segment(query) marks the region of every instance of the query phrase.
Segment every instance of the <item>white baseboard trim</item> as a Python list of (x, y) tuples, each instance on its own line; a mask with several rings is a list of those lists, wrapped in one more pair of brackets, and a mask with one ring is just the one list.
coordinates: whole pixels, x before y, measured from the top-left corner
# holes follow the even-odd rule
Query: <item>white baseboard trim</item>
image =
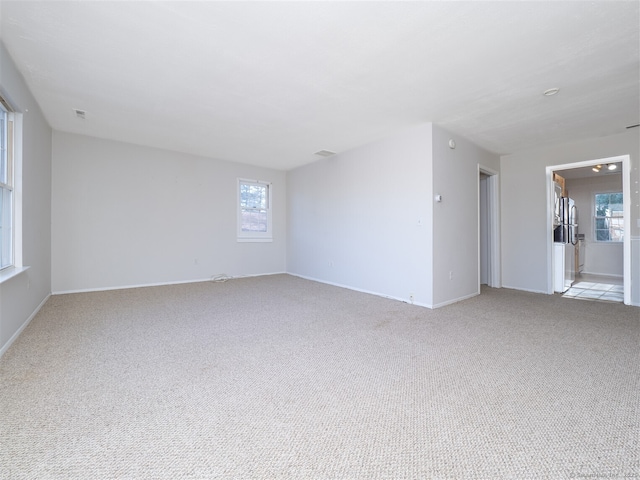
[(476, 296), (480, 294), (480, 291), (475, 292), (464, 296), (436, 304), (429, 304), (418, 302), (411, 302), (409, 299), (397, 297), (368, 290), (358, 288), (347, 285), (337, 283), (323, 280), (316, 278), (289, 272), (287, 274), (308, 280), (330, 285), (363, 293), (373, 295), (414, 305), (431, 309), (435, 309), (459, 302)]
[[(525, 288), (506, 285), (505, 286), (504, 284), (502, 288), (515, 290), (528, 292), (548, 295), (549, 294), (546, 290), (530, 289)], [(556, 292), (552, 292), (551, 294), (555, 293)]]
[(473, 293), (454, 299), (443, 302), (436, 304), (432, 307), (434, 309), (439, 308), (459, 302), (480, 295), (480, 291)]
[(234, 276), (223, 274), (216, 274), (208, 278), (177, 281), (160, 282), (154, 283), (136, 284), (121, 286), (99, 287), (93, 288), (55, 291), (51, 295), (60, 295), (78, 293), (84, 293), (119, 290), (152, 287), (196, 283), (215, 282), (217, 278), (222, 277), (227, 280), (274, 275), (283, 274), (287, 274), (287, 272), (273, 272), (269, 273), (251, 274)]
[(622, 274), (618, 275), (619, 274), (604, 273), (594, 272), (584, 270), (580, 272), (580, 274), (589, 275), (595, 275), (605, 277), (619, 278), (623, 278), (624, 277)]
[(333, 282), (328, 281), (316, 278), (289, 272), (286, 273), (289, 275), (294, 276), (299, 278), (333, 286), (363, 293), (373, 295), (384, 298), (403, 302), (418, 306), (432, 309), (433, 306), (426, 304), (418, 302), (412, 302), (408, 299), (392, 296), (368, 290), (358, 288), (351, 286)]
[(45, 304), (51, 296), (50, 292), (37, 307), (27, 319), (18, 329), (6, 343), (0, 349), (0, 359), (27, 326), (30, 322), (37, 314), (40, 310)]

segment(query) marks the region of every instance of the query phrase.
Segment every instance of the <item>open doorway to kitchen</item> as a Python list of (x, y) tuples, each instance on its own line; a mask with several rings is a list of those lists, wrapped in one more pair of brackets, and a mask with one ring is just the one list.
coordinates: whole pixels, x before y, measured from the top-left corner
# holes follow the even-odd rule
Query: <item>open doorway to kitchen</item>
[(499, 178), (498, 173), (488, 168), (478, 165), (478, 193), (479, 197), (478, 226), (479, 237), (478, 242), (479, 247), (478, 284), (478, 292), (481, 284), (496, 288), (501, 288), (500, 240), (499, 201)]
[(575, 282), (562, 296), (568, 298), (572, 298), (623, 303), (624, 299), (624, 289), (623, 280), (621, 277), (606, 275), (600, 275), (585, 273), (577, 273)]
[[(547, 167), (548, 205), (547, 239), (548, 263), (548, 293), (561, 292), (572, 297), (612, 301), (622, 301), (629, 306), (631, 302), (630, 277), (631, 273), (630, 220), (630, 162), (628, 154), (624, 156), (605, 158)], [(564, 248), (558, 241), (558, 208), (558, 181), (554, 181), (554, 173), (560, 175), (570, 187), (566, 197), (572, 197), (571, 202), (583, 206), (579, 210), (578, 235), (573, 236), (569, 232), (569, 244)], [(598, 203), (608, 199), (612, 203), (615, 196), (616, 206), (607, 205), (599, 210)], [(568, 281), (567, 269), (579, 273)], [(616, 218), (600, 219), (600, 215), (610, 216), (614, 209)], [(580, 261), (589, 266), (580, 274)], [(618, 206), (622, 196), (622, 207)], [(564, 284), (558, 289), (559, 282)], [(619, 229), (614, 232), (616, 224)], [(585, 248), (587, 259), (585, 263)]]

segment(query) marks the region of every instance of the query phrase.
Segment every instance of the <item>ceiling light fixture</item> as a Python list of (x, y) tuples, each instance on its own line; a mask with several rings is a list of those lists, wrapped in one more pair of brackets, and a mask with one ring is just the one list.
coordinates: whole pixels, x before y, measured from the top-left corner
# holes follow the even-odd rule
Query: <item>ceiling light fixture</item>
[[(612, 163), (604, 165), (606, 166), (606, 170), (611, 171), (613, 171), (617, 169), (617, 164), (613, 163)], [(601, 164), (595, 165), (597, 166), (592, 167), (592, 171), (599, 173), (601, 172), (603, 166)]]
[(546, 90), (542, 93), (546, 96), (551, 96), (556, 95), (559, 91), (561, 89), (557, 88), (551, 88)]

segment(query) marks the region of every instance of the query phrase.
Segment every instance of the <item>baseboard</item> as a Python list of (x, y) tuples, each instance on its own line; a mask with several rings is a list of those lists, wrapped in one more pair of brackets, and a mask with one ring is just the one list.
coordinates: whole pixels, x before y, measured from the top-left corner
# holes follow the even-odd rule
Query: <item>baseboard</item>
[(30, 322), (37, 314), (40, 310), (45, 304), (51, 296), (50, 292), (36, 308), (33, 312), (27, 319), (18, 329), (6, 343), (0, 349), (0, 359), (4, 354), (23, 331), (27, 327)]
[(226, 280), (274, 275), (283, 274), (287, 274), (287, 272), (270, 272), (272, 273), (251, 274), (234, 276), (223, 274), (217, 274), (207, 278), (178, 281), (161, 282), (141, 284), (136, 284), (121, 286), (101, 287), (95, 288), (55, 291), (51, 293), (54, 295), (60, 295), (78, 293), (85, 293), (105, 291), (123, 290), (130, 289), (151, 287), (177, 285), (183, 284), (198, 283), (217, 281), (216, 279), (223, 277)]
[(580, 274), (581, 275), (595, 275), (603, 277), (621, 278), (625, 277), (622, 275), (613, 274), (607, 273), (602, 273), (587, 271), (583, 270)]
[(470, 294), (454, 299), (443, 302), (433, 305), (433, 309), (439, 308), (452, 304), (477, 296), (481, 293), (479, 292), (475, 292), (471, 294)]
[(418, 302), (412, 302), (407, 299), (388, 295), (377, 292), (367, 290), (358, 288), (351, 286), (328, 281), (316, 278), (298, 274), (287, 272), (287, 274), (293, 276), (304, 279), (316, 282), (333, 286), (363, 293), (373, 295), (384, 298), (403, 302), (422, 307), (433, 309), (434, 307), (430, 305)]
[(511, 286), (507, 285), (503, 285), (502, 288), (533, 293), (542, 294), (548, 295), (549, 294), (546, 290), (530, 289), (518, 287)]

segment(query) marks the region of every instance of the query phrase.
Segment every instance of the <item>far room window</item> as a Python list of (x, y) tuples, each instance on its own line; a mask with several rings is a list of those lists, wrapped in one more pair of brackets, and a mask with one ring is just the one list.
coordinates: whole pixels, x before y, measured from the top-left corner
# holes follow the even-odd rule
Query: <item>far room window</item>
[(243, 241), (247, 242), (256, 241), (272, 241), (272, 222), (271, 201), (272, 187), (270, 183), (256, 180), (238, 179), (238, 241)]
[(13, 265), (13, 232), (14, 220), (13, 215), (14, 209), (13, 204), (14, 200), (13, 173), (13, 115), (5, 105), (4, 99), (0, 98), (0, 270), (9, 267)]
[(603, 193), (595, 194), (595, 238), (597, 242), (622, 242), (624, 235), (623, 194), (619, 192), (613, 193)]

